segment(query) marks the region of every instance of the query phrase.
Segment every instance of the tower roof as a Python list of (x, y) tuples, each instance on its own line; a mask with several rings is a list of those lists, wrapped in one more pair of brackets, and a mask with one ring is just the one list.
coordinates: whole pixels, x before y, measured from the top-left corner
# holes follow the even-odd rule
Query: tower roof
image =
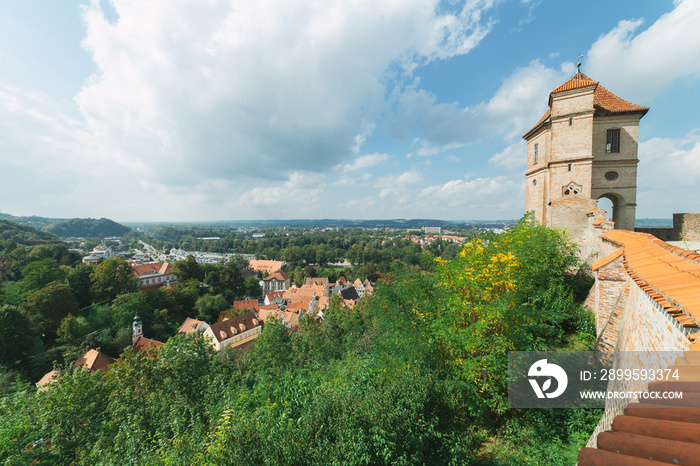
[(595, 116), (604, 116), (618, 114), (629, 114), (640, 113), (642, 116), (648, 112), (649, 108), (631, 103), (617, 96), (605, 88), (597, 82), (579, 71), (569, 80), (552, 91), (549, 97), (549, 108), (543, 116), (522, 138), (526, 138), (537, 129), (549, 121), (553, 97), (557, 93), (590, 87), (593, 88)]

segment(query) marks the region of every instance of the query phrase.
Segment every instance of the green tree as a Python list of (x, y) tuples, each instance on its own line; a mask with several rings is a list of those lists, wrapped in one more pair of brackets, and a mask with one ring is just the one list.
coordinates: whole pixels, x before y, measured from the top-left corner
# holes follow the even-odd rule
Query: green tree
[(94, 268), (91, 266), (83, 264), (79, 264), (67, 274), (67, 282), (73, 294), (81, 309), (89, 306), (91, 299), (92, 275)]
[(262, 296), (263, 292), (262, 288), (261, 288), (259, 280), (255, 277), (246, 277), (244, 281), (245, 291), (246, 296), (254, 297), (258, 297)]
[(33, 352), (40, 344), (37, 335), (28, 318), (14, 307), (5, 305), (7, 306), (0, 306), (0, 338), (0, 364), (15, 370), (19, 370), (26, 369), (29, 365), (29, 359)]
[(51, 339), (55, 338), (57, 329), (62, 319), (71, 314), (77, 315), (79, 307), (71, 292), (70, 288), (62, 283), (53, 282), (40, 289), (32, 293), (20, 307), (20, 309), (29, 319), (38, 330), (43, 333), (45, 339)]
[(133, 268), (122, 259), (118, 258), (107, 259), (97, 265), (92, 276), (92, 293), (96, 302), (111, 301), (119, 294), (134, 292), (139, 290), (139, 285), (138, 280), (134, 274)]
[(62, 282), (65, 278), (65, 273), (61, 269), (55, 259), (51, 258), (45, 258), (40, 260), (32, 262), (25, 266), (22, 271), (23, 279), (23, 284), (26, 289), (31, 292), (38, 290), (42, 288), (51, 282)]
[(178, 282), (185, 282), (194, 279), (201, 281), (204, 279), (204, 272), (199, 264), (191, 254), (187, 256), (185, 260), (176, 261), (174, 264), (175, 270), (175, 274), (178, 278)]
[(194, 309), (197, 314), (197, 319), (209, 322), (213, 322), (220, 313), (229, 309), (231, 305), (222, 294), (216, 295), (211, 295), (207, 294), (198, 299), (195, 304)]
[(102, 381), (103, 373), (99, 371), (91, 372), (79, 368), (72, 373), (66, 374), (50, 385), (48, 390), (41, 399), (42, 409), (41, 419), (43, 428), (48, 433), (53, 446), (50, 450), (51, 457), (58, 464), (90, 463), (90, 451), (100, 438), (100, 434), (107, 419), (107, 402), (109, 395), (109, 389)]

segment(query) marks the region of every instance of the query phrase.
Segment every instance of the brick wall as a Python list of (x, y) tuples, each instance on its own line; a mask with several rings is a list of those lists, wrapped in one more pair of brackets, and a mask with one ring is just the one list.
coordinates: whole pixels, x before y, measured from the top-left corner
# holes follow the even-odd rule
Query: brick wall
[(673, 228), (635, 228), (634, 231), (649, 233), (664, 241), (700, 241), (700, 213), (673, 213)]
[(674, 231), (677, 233), (679, 240), (694, 241), (700, 241), (700, 213), (673, 213)]

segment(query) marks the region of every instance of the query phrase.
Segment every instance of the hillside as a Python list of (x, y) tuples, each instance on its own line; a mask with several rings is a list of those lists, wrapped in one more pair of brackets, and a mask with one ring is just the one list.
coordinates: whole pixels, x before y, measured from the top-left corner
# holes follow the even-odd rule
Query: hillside
[(22, 216), (15, 216), (4, 213), (0, 213), (0, 219), (9, 221), (20, 225), (33, 227), (37, 229), (44, 230), (57, 236), (66, 238), (75, 237), (93, 237), (102, 238), (114, 236), (120, 237), (132, 229), (106, 218), (95, 219), (89, 218), (84, 219), (78, 218), (69, 219), (32, 216), (28, 217)]
[(60, 239), (55, 235), (51, 233), (39, 230), (31, 226), (23, 225), (7, 220), (0, 219), (0, 244), (13, 241), (18, 244), (30, 245), (52, 243), (61, 243)]
[(106, 218), (94, 219), (82, 219), (76, 218), (57, 222), (44, 229), (61, 237), (95, 237), (99, 238), (110, 237), (121, 237), (132, 229)]

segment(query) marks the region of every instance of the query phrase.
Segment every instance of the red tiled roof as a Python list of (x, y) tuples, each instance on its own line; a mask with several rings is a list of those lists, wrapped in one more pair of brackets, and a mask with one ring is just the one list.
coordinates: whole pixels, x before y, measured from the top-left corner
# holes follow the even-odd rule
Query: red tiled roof
[(637, 113), (646, 114), (650, 108), (631, 103), (617, 96), (605, 88), (596, 81), (579, 72), (566, 82), (554, 90), (550, 93), (549, 102), (550, 108), (543, 116), (522, 138), (526, 138), (543, 124), (551, 115), (552, 96), (557, 93), (590, 87), (594, 88), (594, 103), (595, 115), (599, 116), (616, 114)]
[(60, 374), (61, 373), (55, 370), (51, 370), (51, 371), (44, 375), (36, 384), (36, 385), (40, 390), (45, 391), (48, 389), (48, 385), (52, 383), (59, 377)]
[(700, 255), (671, 246), (649, 234), (632, 232), (623, 230), (612, 230), (602, 235), (602, 238), (622, 246), (628, 272), (635, 282), (675, 318), (678, 322), (687, 327), (696, 327), (700, 316)]
[(599, 85), (598, 81), (594, 81), (582, 73), (578, 72), (571, 79), (560, 86), (550, 93), (553, 94), (565, 91)]
[(137, 265), (132, 265), (133, 270), (135, 275), (139, 276), (155, 274), (161, 274), (163, 275), (172, 273), (173, 266), (165, 261), (161, 263), (153, 263)]
[(188, 317), (185, 321), (181, 326), (177, 333), (180, 334), (191, 334), (196, 333), (204, 322), (194, 319)]
[(254, 259), (249, 261), (249, 267), (256, 271), (272, 273), (276, 271), (281, 270), (284, 265), (284, 261), (259, 260)]
[(279, 281), (285, 281), (289, 279), (289, 275), (285, 272), (281, 270), (279, 270), (264, 278), (265, 281), (274, 280), (272, 279)]
[(72, 364), (76, 367), (80, 367), (88, 369), (91, 372), (98, 370), (106, 373), (108, 366), (115, 362), (116, 360), (102, 353), (99, 349), (91, 349)]
[(329, 282), (328, 278), (324, 277), (306, 277), (304, 281), (304, 285), (327, 285), (330, 283)]
[(220, 342), (228, 339), (238, 334), (252, 329), (256, 327), (261, 326), (261, 322), (259, 321), (255, 312), (248, 312), (246, 313), (211, 325), (210, 328), (215, 338)]
[(137, 341), (132, 347), (132, 352), (137, 353), (143, 350), (147, 350), (152, 349), (163, 347), (164, 343), (154, 340), (149, 339), (144, 337), (140, 337)]
[(596, 115), (603, 115), (627, 113), (641, 113), (645, 114), (649, 111), (649, 107), (633, 104), (615, 95), (601, 85), (599, 85), (594, 92), (594, 106)]
[(238, 300), (233, 302), (233, 308), (236, 310), (248, 309), (253, 311), (258, 309), (258, 299), (251, 299), (249, 300)]
[(551, 114), (551, 108), (549, 108), (541, 118), (528, 132), (523, 135), (523, 138), (525, 138), (532, 133), (538, 128), (547, 120), (550, 118)]
[(623, 255), (623, 248), (616, 249), (616, 251), (609, 255), (596, 261), (591, 264), (591, 268), (594, 272), (605, 266), (611, 263), (618, 258)]

